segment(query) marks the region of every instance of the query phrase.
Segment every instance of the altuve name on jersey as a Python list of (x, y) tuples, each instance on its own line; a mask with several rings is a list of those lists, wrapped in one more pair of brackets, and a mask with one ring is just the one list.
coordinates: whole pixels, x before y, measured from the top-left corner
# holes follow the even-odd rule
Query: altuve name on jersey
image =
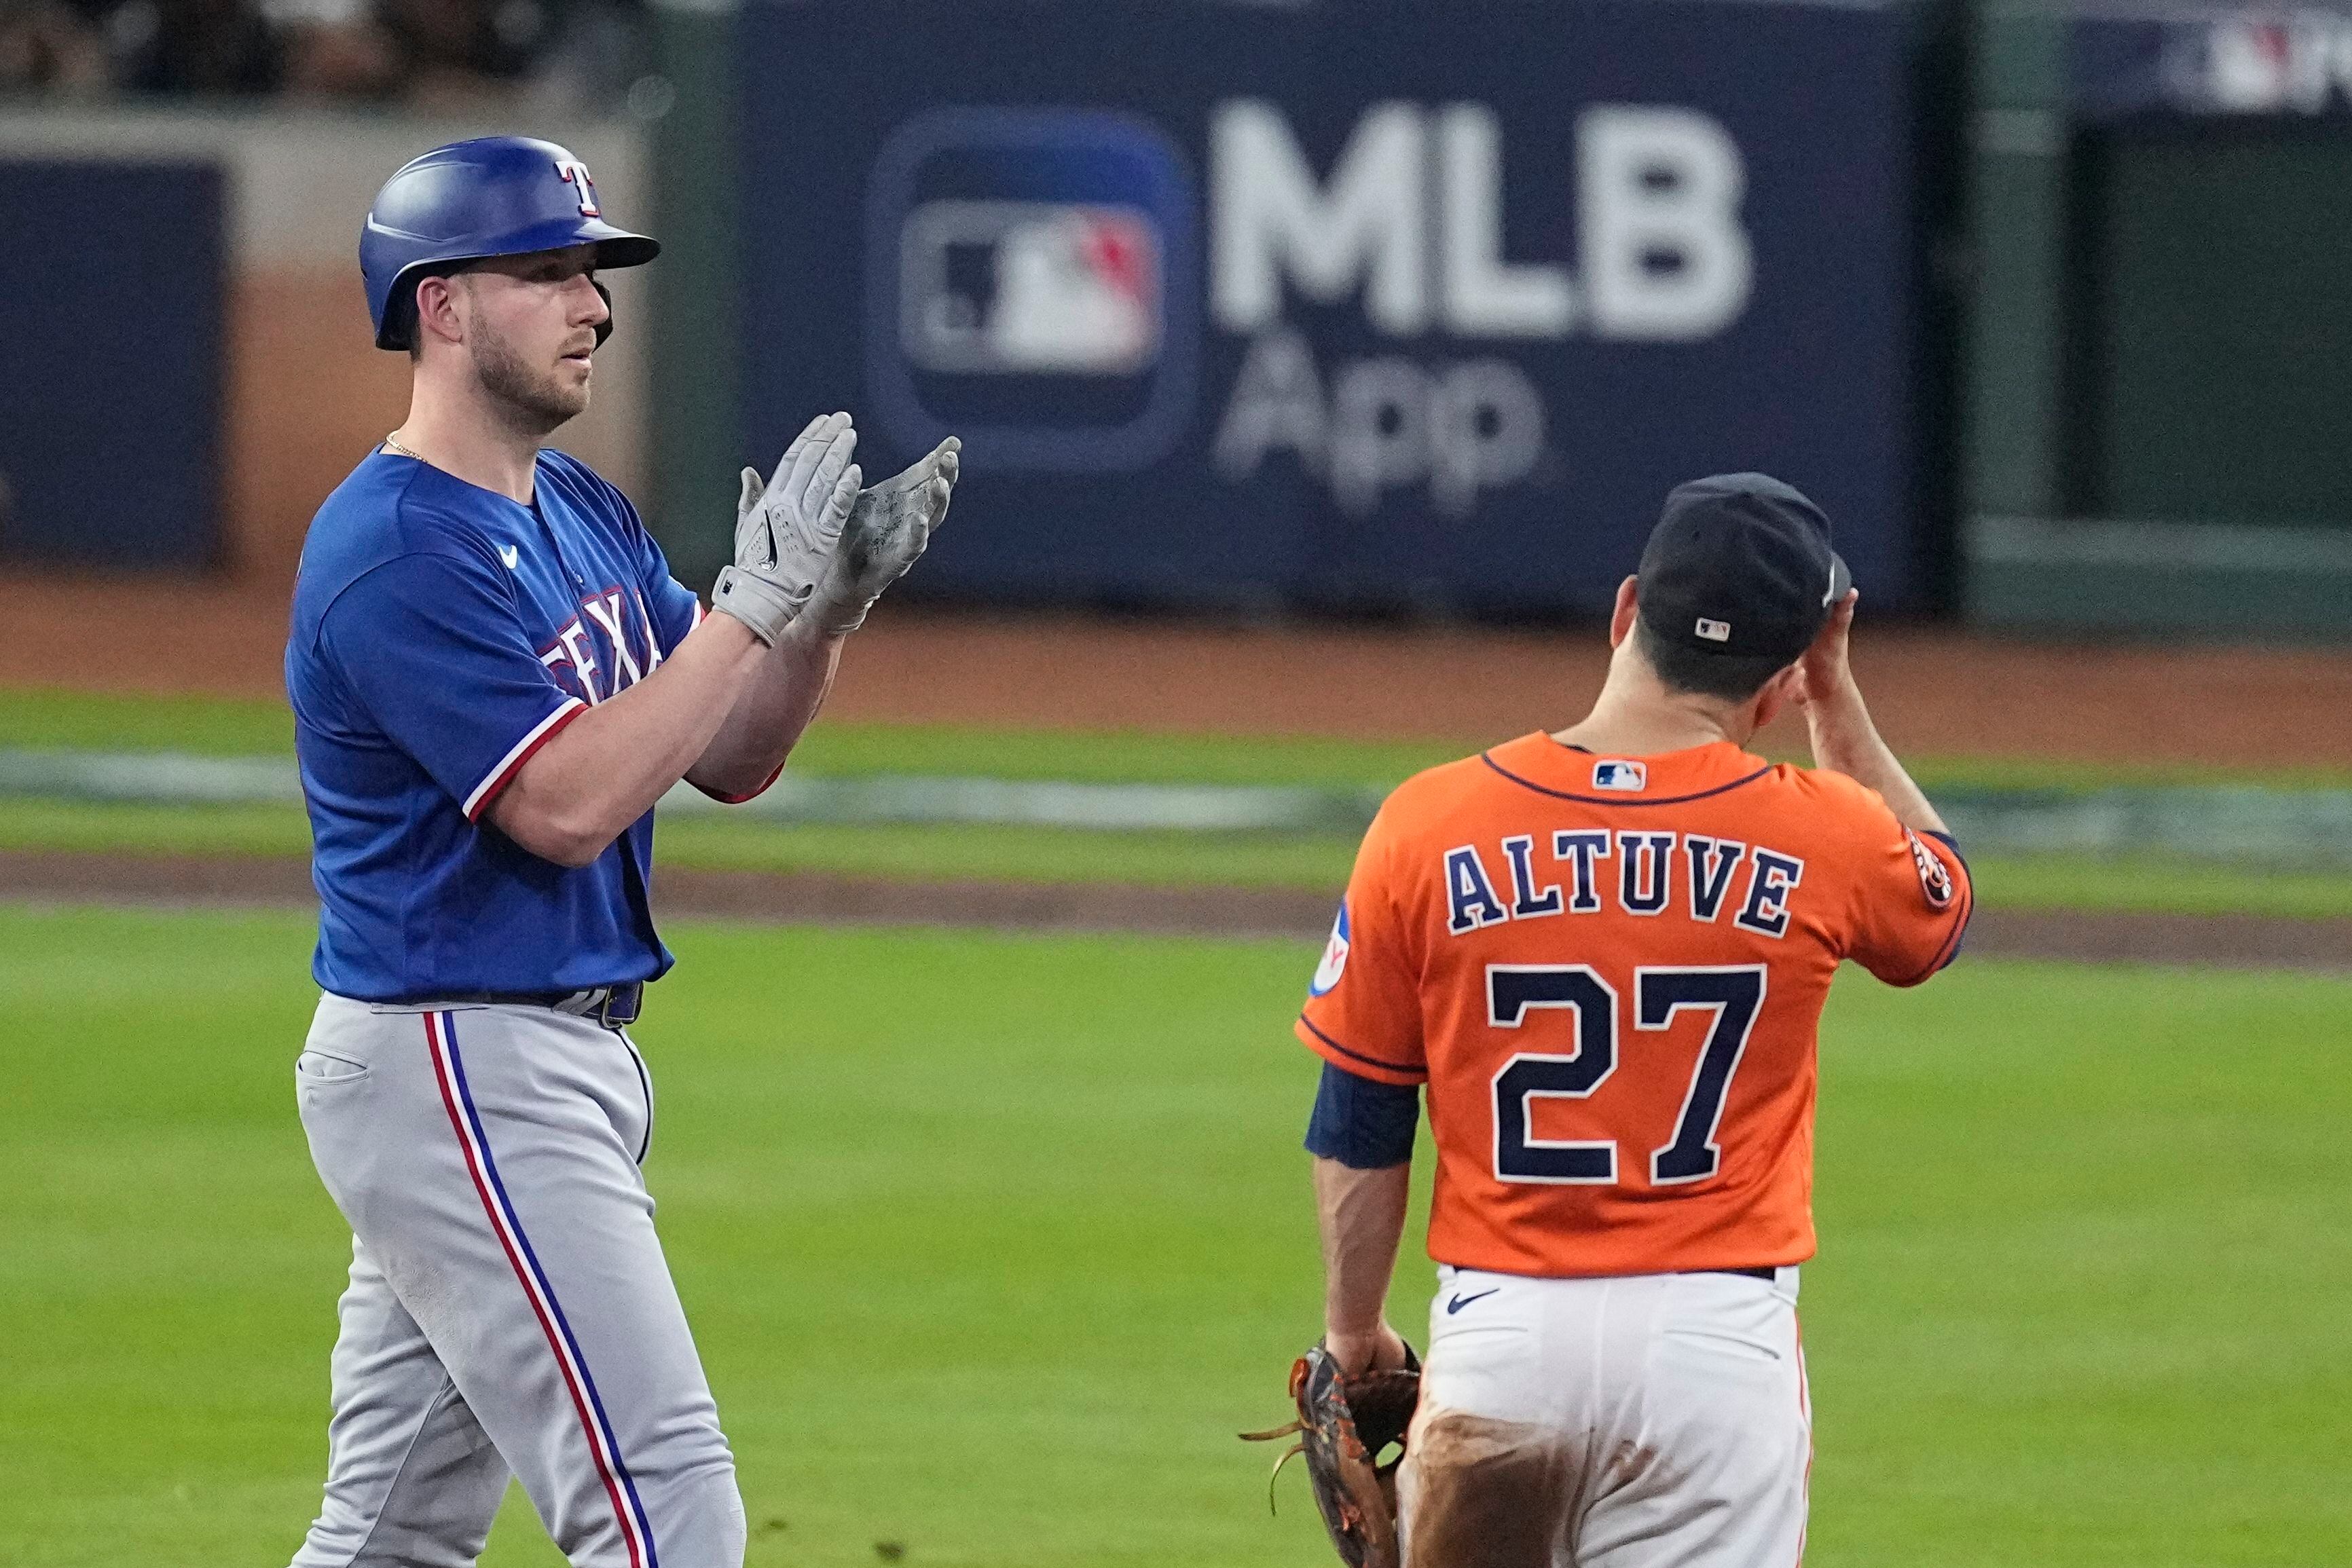
[(1449, 932), (1457, 936), (1509, 921), (1597, 914), (1609, 907), (1630, 916), (1658, 916), (1677, 909), (1697, 923), (1717, 923), (1728, 912), (1732, 925), (1765, 936), (1783, 937), (1790, 921), (1789, 899), (1803, 879), (1802, 859), (1764, 847), (1691, 833), (1591, 829), (1553, 831), (1539, 863), (1537, 835), (1518, 834), (1500, 840), (1499, 860), (1489, 860), (1473, 844), (1444, 851), (1444, 875), (1450, 904)]

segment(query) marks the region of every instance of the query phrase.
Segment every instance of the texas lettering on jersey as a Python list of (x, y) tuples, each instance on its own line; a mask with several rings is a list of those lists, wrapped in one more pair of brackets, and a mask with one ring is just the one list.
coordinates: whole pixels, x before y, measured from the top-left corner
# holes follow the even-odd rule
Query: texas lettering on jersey
[(615, 586), (594, 592), (580, 601), (580, 611), (538, 654), (563, 687), (593, 706), (648, 676), (661, 664), (662, 653), (652, 619), (637, 589)]
[(1965, 865), (1947, 841), (1909, 832), (1878, 797), (1845, 777), (1768, 763), (1727, 743), (1642, 758), (1596, 758), (1538, 734), (1416, 777), (1392, 794), (1364, 840), (1335, 934), (1297, 1023), (1299, 1040), (1339, 1069), (1391, 1084), (1423, 1084), (1438, 1160), (1429, 1241), (1433, 1258), (1460, 1267), (1546, 1277), (1786, 1265), (1811, 1256), (1811, 1160), (1817, 1025), (1834, 972), (1848, 958), (1898, 985), (1922, 981), (1954, 956), (1972, 903)]

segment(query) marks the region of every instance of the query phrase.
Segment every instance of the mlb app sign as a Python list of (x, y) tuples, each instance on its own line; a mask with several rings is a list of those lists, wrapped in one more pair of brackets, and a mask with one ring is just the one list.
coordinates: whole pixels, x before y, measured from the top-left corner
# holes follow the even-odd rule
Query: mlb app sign
[(923, 114), (898, 129), (876, 158), (867, 213), (868, 382), (884, 401), (884, 415), (910, 445), (927, 446), (951, 432), (999, 462), (1050, 471), (1134, 470), (1164, 459), (1181, 434), (1195, 396), (1198, 351), (1196, 195), (1179, 151), (1150, 124), (1126, 116), (1077, 110), (971, 108)]
[[(1250, 340), (1212, 447), (1218, 472), (1245, 481), (1275, 453), (1286, 453), (1325, 482), (1343, 512), (1370, 516), (1400, 490), (1422, 490), (1440, 516), (1469, 517), (1488, 492), (1536, 480), (1550, 445), (1543, 346), (1580, 339), (1677, 343), (1716, 338), (1737, 324), (1751, 296), (1752, 250), (1740, 208), (1746, 183), (1741, 152), (1717, 120), (1687, 108), (1615, 104), (1589, 106), (1575, 118), (1574, 157), (1558, 172), (1574, 194), (1580, 242), (1575, 260), (1508, 260), (1502, 120), (1487, 104), (1382, 102), (1364, 110), (1326, 174), (1318, 177), (1280, 104), (1240, 99), (1213, 110), (1213, 314), (1219, 327)], [(1308, 309), (1360, 304), (1362, 329), (1381, 341), (1376, 350), (1325, 363), (1287, 317), (1291, 298)]]
[[(1762, 468), (1813, 494), (1874, 604), (1910, 599), (1916, 244), (1907, 209), (1908, 46), (1893, 9), (1670, 0), (1460, 0), (1450, 7), (1197, 7), (1133, 0), (803, 0), (741, 10), (746, 462), (824, 407), (855, 411), (872, 473), (957, 434), (967, 444), (958, 512), (909, 588), (1017, 598), (1603, 611), (1672, 486), (1706, 474)], [(875, 70), (919, 37), (943, 70)]]
[[(1526, 480), (1544, 455), (1549, 413), (1536, 377), (1509, 356), (1349, 358), (1326, 367), (1286, 318), (1285, 298), (1336, 307), (1358, 300), (1371, 333), (1408, 343), (1432, 334), (1507, 346), (1580, 337), (1675, 342), (1712, 337), (1738, 320), (1750, 292), (1749, 245), (1738, 208), (1745, 180), (1740, 152), (1712, 119), (1684, 109), (1601, 105), (1583, 111), (1569, 180), (1579, 186), (1583, 265), (1504, 259), (1503, 130), (1482, 104), (1380, 103), (1365, 110), (1328, 174), (1318, 174), (1277, 102), (1236, 99), (1210, 112), (1209, 317), (1250, 344), (1217, 420), (1213, 465), (1228, 481), (1244, 482), (1277, 451), (1318, 475), (1344, 511), (1372, 512), (1392, 489), (1423, 485), (1439, 512), (1466, 516), (1484, 491)], [(1147, 124), (1096, 113), (974, 109), (922, 117), (884, 148), (873, 183), (869, 298), (896, 316), (869, 337), (870, 376), (917, 446), (925, 434), (982, 423), (978, 456), (1048, 470), (1145, 466), (1167, 455), (1192, 388), (1193, 343), (1169, 342), (1171, 314), (1197, 331), (1192, 298), (1170, 294), (1171, 261), (1188, 284), (1197, 269), (1168, 248), (1192, 236), (1193, 193), (1176, 149)], [(1157, 374), (1170, 347), (1181, 353), (1176, 376)]]

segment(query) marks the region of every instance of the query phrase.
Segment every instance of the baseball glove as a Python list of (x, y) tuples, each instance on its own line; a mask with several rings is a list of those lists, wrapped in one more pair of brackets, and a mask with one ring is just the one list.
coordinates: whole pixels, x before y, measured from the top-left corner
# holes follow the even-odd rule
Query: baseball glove
[[(1246, 1441), (1270, 1441), (1295, 1435), (1301, 1440), (1276, 1461), (1275, 1477), (1292, 1456), (1304, 1453), (1313, 1491), (1335, 1550), (1349, 1568), (1397, 1568), (1399, 1561), (1394, 1478), (1419, 1396), (1420, 1362), (1408, 1345), (1404, 1368), (1346, 1377), (1319, 1341), (1292, 1368), (1288, 1390), (1299, 1411), (1297, 1421), (1271, 1430), (1239, 1435)], [(1382, 1464), (1379, 1456), (1392, 1444), (1398, 1456)]]

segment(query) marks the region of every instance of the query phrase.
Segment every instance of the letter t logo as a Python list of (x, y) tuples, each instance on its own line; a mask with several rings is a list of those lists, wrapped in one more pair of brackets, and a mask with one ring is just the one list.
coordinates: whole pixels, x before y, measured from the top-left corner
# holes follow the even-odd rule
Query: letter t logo
[(590, 173), (585, 164), (576, 160), (556, 160), (554, 167), (562, 180), (577, 188), (579, 210), (583, 216), (596, 217), (601, 215)]

